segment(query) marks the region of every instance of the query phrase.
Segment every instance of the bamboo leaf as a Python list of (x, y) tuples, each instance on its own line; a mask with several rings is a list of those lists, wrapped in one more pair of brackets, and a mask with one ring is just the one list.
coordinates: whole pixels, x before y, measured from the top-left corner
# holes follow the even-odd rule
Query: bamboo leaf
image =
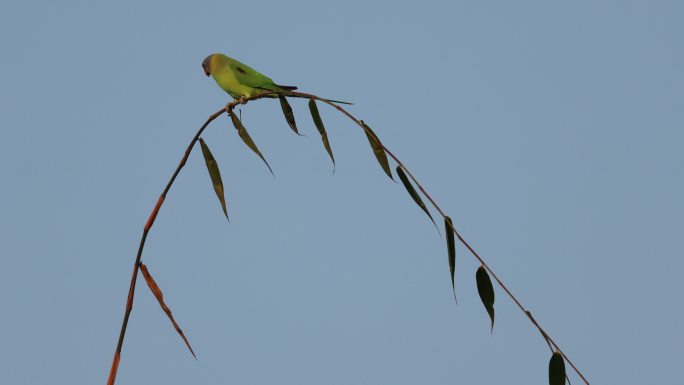
[(375, 156), (377, 160), (386, 174), (393, 180), (393, 179), (386, 152), (385, 151), (379, 139), (375, 133), (361, 120), (360, 122), (364, 128), (366, 134)]
[(291, 107), (284, 96), (278, 93), (278, 97), (280, 101), (280, 104), (286, 120), (291, 129), (298, 135), (301, 135), (298, 130), (296, 125), (295, 118), (293, 111)]
[(549, 363), (549, 385), (565, 385), (566, 381), (566, 374), (564, 360), (562, 355), (559, 351), (555, 351), (552, 356)]
[(314, 123), (320, 134), (325, 148), (329, 155), (333, 163), (333, 173), (335, 169), (335, 161), (332, 150), (330, 145), (325, 127), (321, 118), (316, 104), (314, 99), (309, 99), (309, 107)]
[(494, 320), (495, 316), (494, 305), (495, 297), (493, 287), (489, 275), (484, 267), (485, 266), (480, 266), (476, 273), (476, 280), (478, 292), (483, 304), (487, 311), (491, 320), (491, 329), (493, 332)]
[(243, 141), (254, 153), (258, 155), (267, 166), (272, 175), (274, 175), (272, 170), (270, 166), (251, 138), (249, 134), (244, 126), (238, 117), (231, 111), (230, 115), (232, 122), (238, 133), (238, 134)]
[(171, 311), (165, 303), (163, 298), (163, 294), (162, 292), (150, 274), (146, 266), (141, 263), (140, 265), (140, 269), (150, 289), (158, 301), (163, 310), (166, 314), (172, 323), (175, 329), (183, 340), (188, 348), (195, 359), (197, 358), (186, 337), (175, 320), (173, 316)]
[(227, 208), (225, 199), (224, 194), (224, 189), (221, 176), (218, 165), (209, 148), (205, 142), (202, 138), (199, 139), (204, 159), (216, 194), (219, 200), (226, 218), (228, 219)]
[(436, 227), (437, 226), (433, 218), (430, 213), (425, 204), (418, 193), (410, 182), (407, 176), (400, 165), (397, 165), (396, 170), (397, 173), (406, 190), (417, 205), (425, 212)]
[(457, 302), (457, 298), (455, 292), (455, 265), (456, 255), (455, 242), (452, 219), (448, 216), (445, 216), (445, 229), (447, 242), (448, 252), (448, 259), (451, 277), (452, 287), (455, 301)]

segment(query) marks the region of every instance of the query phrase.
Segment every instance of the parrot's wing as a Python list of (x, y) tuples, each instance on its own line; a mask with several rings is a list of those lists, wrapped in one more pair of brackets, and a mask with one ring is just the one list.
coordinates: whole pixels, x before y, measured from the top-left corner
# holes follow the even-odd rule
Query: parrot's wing
[(228, 64), (229, 68), (233, 72), (236, 79), (241, 85), (256, 88), (272, 89), (275, 85), (273, 80), (248, 66), (235, 60), (231, 60)]

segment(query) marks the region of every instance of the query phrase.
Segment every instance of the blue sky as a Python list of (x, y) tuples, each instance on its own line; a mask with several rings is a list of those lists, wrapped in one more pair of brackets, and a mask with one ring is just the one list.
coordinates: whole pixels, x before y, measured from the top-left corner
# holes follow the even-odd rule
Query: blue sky
[[(354, 101), (349, 111), (366, 121), (424, 184), (466, 237), (561, 345), (592, 383), (641, 384), (670, 382), (677, 377), (684, 335), (681, 293), (684, 141), (683, 5), (675, 1), (581, 1), (560, 4), (540, 1), (436, 2), (82, 2), (5, 2), (0, 5), (0, 104), (1, 108), (0, 271), (0, 383), (24, 385), (51, 383), (90, 384), (105, 383), (118, 335), (133, 260), (144, 221), (196, 129), (229, 99), (201, 70), (201, 60), (211, 52), (225, 52), (281, 82), (322, 96)], [(476, 261), (459, 246), (456, 285), (460, 305), (453, 305), (444, 241), (402, 188), (383, 176), (361, 131), (333, 110), (320, 106), (338, 164), (335, 175), (302, 100), (292, 102), (304, 138), (291, 133), (275, 101), (258, 101), (242, 108), (243, 121), (275, 171), (276, 179), (239, 140), (226, 117), (216, 120), (204, 136), (221, 166), (232, 223), (223, 219), (199, 151), (194, 152), (171, 192), (150, 235), (144, 258), (200, 359), (193, 360), (144, 284), (139, 286), (116, 384), (456, 384), (545, 384), (549, 352), (542, 338), (497, 287), (497, 319), (493, 334), (475, 288)]]

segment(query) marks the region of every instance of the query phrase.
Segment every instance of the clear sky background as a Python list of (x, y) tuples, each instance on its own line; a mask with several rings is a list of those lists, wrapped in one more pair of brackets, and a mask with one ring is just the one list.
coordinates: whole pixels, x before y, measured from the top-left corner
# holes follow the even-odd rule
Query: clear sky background
[[(280, 82), (326, 97), (355, 101), (350, 111), (367, 122), (421, 180), (467, 238), (566, 351), (593, 384), (669, 384), (679, 378), (684, 337), (681, 275), (683, 270), (684, 162), (684, 6), (678, 1), (284, 2), (3, 1), (0, 5), (0, 129), (0, 259), (0, 384), (105, 384), (118, 335), (133, 261), (144, 221), (195, 131), (207, 117), (227, 103), (229, 98), (200, 69), (204, 56), (224, 51)], [(275, 170), (276, 179), (241, 142), (225, 116), (213, 123), (204, 136), (221, 166), (232, 222), (223, 219), (199, 150), (194, 152), (171, 192), (150, 235), (144, 258), (200, 359), (193, 360), (143, 282), (139, 285), (116, 384), (547, 384), (548, 346), (498, 287), (494, 334), (475, 287), (476, 261), (459, 244), (456, 282), (460, 305), (453, 303), (444, 241), (399, 184), (390, 182), (376, 163), (363, 132), (335, 111), (320, 105), (338, 165), (335, 175), (303, 101), (292, 101), (304, 138), (291, 133), (276, 101), (258, 101), (241, 109), (244, 123)]]

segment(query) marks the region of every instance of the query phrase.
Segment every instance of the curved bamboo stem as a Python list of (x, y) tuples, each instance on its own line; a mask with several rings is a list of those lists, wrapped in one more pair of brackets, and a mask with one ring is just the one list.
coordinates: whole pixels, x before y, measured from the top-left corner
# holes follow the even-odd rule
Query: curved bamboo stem
[(116, 349), (107, 383), (109, 385), (114, 385), (118, 368), (120, 357), (125, 336), (130, 315), (132, 310), (138, 273), (141, 263), (142, 255), (147, 237), (150, 230), (154, 223), (159, 211), (163, 204), (168, 193), (181, 170), (184, 166), (194, 146), (203, 132), (211, 122), (226, 111), (226, 109), (222, 109), (211, 115), (197, 132), (191, 141), (186, 150), (178, 165), (156, 203), (144, 227), (136, 256), (127, 298), (124, 316)]
[[(233, 110), (237, 105), (246, 103), (250, 101), (273, 96), (277, 94), (317, 100), (330, 105), (346, 116), (360, 127), (367, 133), (372, 135), (360, 120), (355, 117), (345, 109), (333, 101), (319, 97), (315, 95), (301, 92), (291, 91), (286, 92), (268, 91), (228, 103), (226, 107), (212, 114), (196, 133), (187, 148), (182, 158), (159, 198), (147, 221), (143, 231), (136, 256), (122, 325), (107, 385), (114, 385), (124, 339), (130, 314), (132, 309), (137, 276), (141, 262), (142, 254), (147, 236), (166, 197), (176, 178), (186, 162), (194, 146), (203, 132), (211, 122), (225, 112), (233, 115)], [(554, 340), (540, 325), (532, 315), (502, 281), (489, 265), (461, 235), (453, 225), (449, 224), (456, 237), (494, 278), (497, 283), (514, 303), (526, 316), (541, 334), (551, 349), (559, 352), (585, 384), (590, 385), (585, 377)], [(444, 218), (446, 214), (426, 190), (420, 182), (398, 157), (381, 142), (379, 144), (390, 157), (402, 168), (428, 200), (436, 211)]]

